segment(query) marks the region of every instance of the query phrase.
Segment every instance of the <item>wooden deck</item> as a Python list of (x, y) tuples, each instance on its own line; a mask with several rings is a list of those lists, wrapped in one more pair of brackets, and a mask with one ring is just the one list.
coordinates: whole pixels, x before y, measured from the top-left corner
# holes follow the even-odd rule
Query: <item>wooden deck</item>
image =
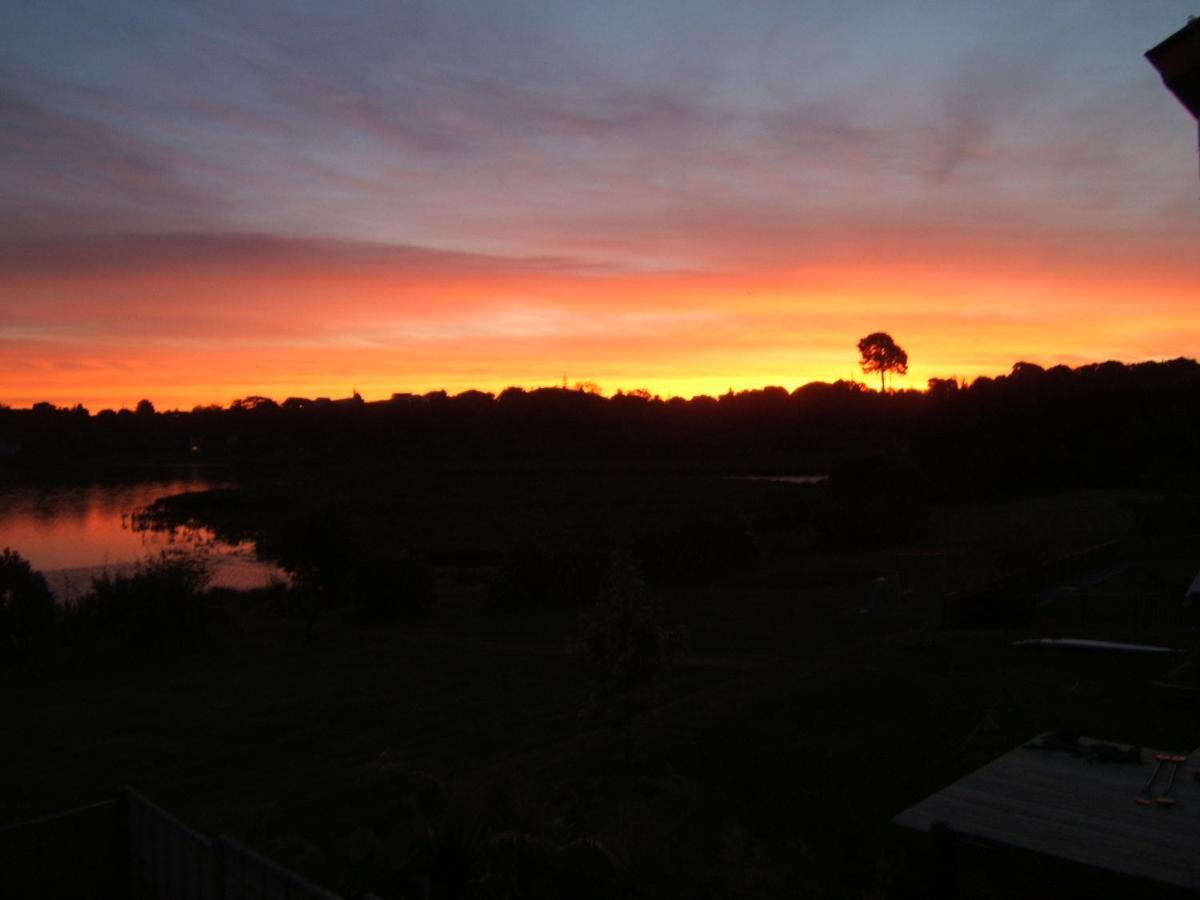
[[(1142, 764), (1093, 761), (1070, 752), (1036, 749), (1027, 744), (1006, 754), (893, 818), (894, 824), (928, 833), (935, 824), (943, 823), (953, 835), (1046, 856), (1095, 869), (1190, 890), (1200, 889), (1200, 785), (1192, 776), (1200, 757), (1196, 751), (1181, 765), (1172, 792), (1177, 802), (1171, 807), (1137, 805), (1135, 798), (1153, 770), (1156, 750), (1142, 750)], [(1170, 766), (1165, 763), (1154, 786), (1154, 795), (1164, 790)], [(1101, 742), (1080, 738), (1080, 746), (1089, 747)]]

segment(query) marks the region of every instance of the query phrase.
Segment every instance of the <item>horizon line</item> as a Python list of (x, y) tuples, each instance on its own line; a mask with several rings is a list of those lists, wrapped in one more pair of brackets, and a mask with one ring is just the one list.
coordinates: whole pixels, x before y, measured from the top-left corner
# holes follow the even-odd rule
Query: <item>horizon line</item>
[[(248, 400), (264, 400), (280, 406), (290, 400), (318, 403), (361, 402), (365, 404), (386, 403), (401, 398), (426, 398), (438, 395), (455, 398), (470, 394), (479, 394), (495, 399), (510, 391), (525, 393), (552, 391), (586, 394), (608, 399), (624, 396), (644, 396), (648, 400), (663, 402), (678, 400), (689, 402), (704, 398), (713, 399), (778, 389), (790, 395), (812, 386), (857, 385), (861, 392), (875, 394), (929, 393), (933, 382), (952, 382), (960, 389), (968, 389), (979, 381), (1008, 378), (1017, 373), (1018, 367), (1043, 373), (1061, 370), (1074, 374), (1084, 370), (1113, 364), (1127, 370), (1140, 366), (1184, 362), (1200, 365), (1194, 357), (1180, 356), (1127, 362), (1111, 359), (1071, 366), (1062, 363), (1046, 366), (1022, 360), (1015, 361), (1008, 371), (991, 375), (983, 374), (968, 378), (953, 375), (928, 377), (925, 385), (880, 390), (854, 376), (832, 380), (812, 380), (789, 389), (780, 384), (768, 384), (736, 390), (731, 385), (725, 393), (667, 394), (652, 392), (643, 387), (619, 387), (609, 394), (601, 385), (589, 380), (530, 385), (509, 385), (497, 392), (469, 387), (451, 394), (446, 388), (436, 388), (426, 391), (394, 391), (387, 395), (368, 399), (353, 386), (349, 395), (341, 397), (290, 395), (281, 399), (253, 392), (234, 398), (224, 404), (215, 401), (194, 404), (189, 410), (175, 406), (160, 410), (151, 398), (144, 397), (135, 402), (134, 407), (148, 401), (157, 414), (177, 413), (181, 414), (216, 409), (227, 411)], [(44, 404), (61, 411), (84, 410), (91, 418), (103, 413), (135, 412), (123, 403), (118, 407), (107, 405), (94, 412), (81, 402), (60, 405), (48, 400), (30, 402), (27, 406), (14, 406), (0, 399), (0, 411), (31, 411)]]

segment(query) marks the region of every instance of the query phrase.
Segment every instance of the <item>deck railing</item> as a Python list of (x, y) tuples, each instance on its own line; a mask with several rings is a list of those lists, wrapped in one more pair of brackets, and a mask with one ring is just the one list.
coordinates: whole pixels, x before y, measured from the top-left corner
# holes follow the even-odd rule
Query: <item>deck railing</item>
[(199, 833), (132, 788), (122, 789), (119, 798), (0, 828), (0, 895), (32, 900), (248, 900), (336, 900), (340, 898), (227, 836), (211, 838)]

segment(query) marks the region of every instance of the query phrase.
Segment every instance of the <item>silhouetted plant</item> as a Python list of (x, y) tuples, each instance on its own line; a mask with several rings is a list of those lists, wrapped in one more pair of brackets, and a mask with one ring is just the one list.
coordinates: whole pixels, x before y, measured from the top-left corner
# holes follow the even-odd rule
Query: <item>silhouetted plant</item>
[(640, 571), (626, 554), (614, 553), (609, 563), (603, 588), (594, 604), (581, 616), (574, 642), (576, 654), (584, 665), (589, 680), (585, 712), (603, 722), (624, 737), (626, 760), (631, 752), (634, 722), (638, 715), (653, 708), (657, 703), (663, 675), (687, 637), (683, 626), (666, 624), (660, 605), (647, 593)]
[(59, 611), (42, 575), (32, 569), (29, 563), (15, 551), (5, 548), (0, 554), (0, 670), (28, 668), (53, 644)]
[(201, 557), (180, 552), (164, 551), (137, 564), (131, 573), (106, 573), (93, 579), (91, 589), (79, 599), (68, 615), (72, 630), (86, 641), (112, 641), (123, 650), (141, 656), (171, 655), (198, 643), (207, 636), (209, 622), (203, 599), (210, 577), (206, 561)]

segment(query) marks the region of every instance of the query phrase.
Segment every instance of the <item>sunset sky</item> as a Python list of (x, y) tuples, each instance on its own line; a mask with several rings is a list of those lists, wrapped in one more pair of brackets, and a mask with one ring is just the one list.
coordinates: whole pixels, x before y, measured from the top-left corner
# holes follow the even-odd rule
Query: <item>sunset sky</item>
[(1200, 355), (1200, 203), (1194, 122), (1141, 55), (1184, 24), (1200, 0), (812, 2), (588, 2), (172, 3), (164, 1), (6, 2), (0, 14), (0, 403), (23, 407), (37, 401), (115, 408), (148, 396), (160, 409), (221, 402), (251, 394), (385, 398), (395, 391), (489, 389), (582, 381), (677, 395), (858, 377), (857, 339), (888, 330), (910, 355), (909, 387), (935, 376), (1001, 374), (1019, 359), (1048, 365)]

